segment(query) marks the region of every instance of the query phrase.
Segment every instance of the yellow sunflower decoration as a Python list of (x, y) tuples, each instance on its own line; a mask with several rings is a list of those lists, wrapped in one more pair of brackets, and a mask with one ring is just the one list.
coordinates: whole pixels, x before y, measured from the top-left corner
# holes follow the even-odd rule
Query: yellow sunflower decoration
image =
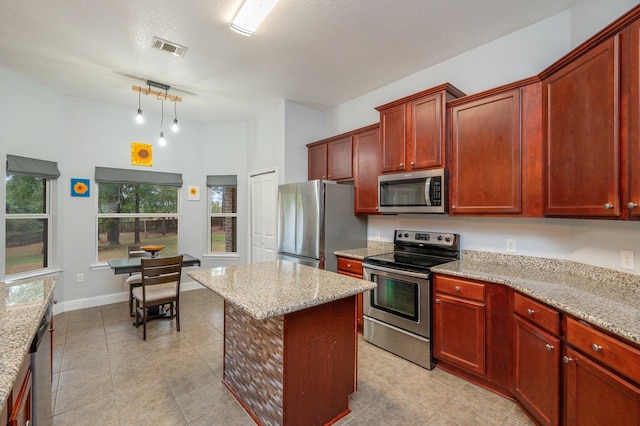
[(131, 159), (132, 165), (148, 166), (152, 166), (152, 145), (136, 142), (131, 142)]

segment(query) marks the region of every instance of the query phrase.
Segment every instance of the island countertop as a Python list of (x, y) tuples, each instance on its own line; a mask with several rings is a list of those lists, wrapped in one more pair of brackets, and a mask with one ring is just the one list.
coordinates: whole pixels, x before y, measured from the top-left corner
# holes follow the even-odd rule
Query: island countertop
[(191, 278), (213, 291), (259, 320), (282, 315), (361, 293), (376, 287), (375, 283), (282, 260), (198, 270), (187, 273)]
[(45, 312), (48, 304), (52, 297), (57, 277), (41, 277), (43, 278), (26, 279), (0, 283), (0, 411), (4, 408), (5, 404), (20, 370), (24, 357), (29, 350), (33, 338), (40, 324), (41, 319)]

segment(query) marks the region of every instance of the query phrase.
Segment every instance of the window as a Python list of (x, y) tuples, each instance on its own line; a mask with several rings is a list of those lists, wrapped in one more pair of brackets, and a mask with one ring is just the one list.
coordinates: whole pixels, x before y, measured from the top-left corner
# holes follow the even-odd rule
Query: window
[(11, 275), (42, 270), (50, 266), (52, 239), (52, 222), (51, 205), (52, 181), (60, 175), (56, 163), (52, 162), (8, 155), (5, 181), (6, 193), (5, 250), (5, 275)]
[(209, 251), (212, 253), (237, 253), (237, 179), (235, 175), (217, 175), (215, 176), (207, 176), (208, 197), (210, 206), (209, 210), (210, 220), (209, 219), (210, 228)]
[(182, 184), (182, 175), (153, 172), (96, 167), (96, 180), (98, 186), (97, 247), (97, 261), (104, 261), (114, 258), (127, 257), (127, 246), (133, 244), (164, 245), (161, 255), (170, 255), (179, 253), (178, 241), (178, 202), (179, 188)]

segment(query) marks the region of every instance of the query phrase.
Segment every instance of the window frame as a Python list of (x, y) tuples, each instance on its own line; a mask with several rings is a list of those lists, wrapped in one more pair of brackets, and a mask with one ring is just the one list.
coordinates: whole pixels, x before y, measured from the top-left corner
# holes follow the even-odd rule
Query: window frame
[[(239, 247), (238, 214), (239, 194), (238, 190), (237, 175), (211, 175), (207, 177), (207, 234), (207, 257), (212, 258), (239, 258), (238, 245)], [(235, 239), (234, 243), (236, 250), (232, 252), (212, 251), (212, 245), (211, 222), (213, 218), (227, 218), (230, 217), (236, 219)], [(236, 196), (235, 212), (231, 213), (212, 213), (212, 197), (213, 187), (231, 187), (235, 188)]]
[[(53, 250), (58, 244), (57, 237), (57, 219), (56, 208), (57, 184), (60, 174), (57, 163), (50, 161), (7, 155), (7, 169), (5, 173), (5, 205), (7, 193), (7, 176), (28, 176), (40, 178), (45, 184), (45, 197), (43, 205), (45, 213), (5, 213), (4, 218), (4, 236), (5, 254), (2, 260), (3, 269), (2, 273), (6, 281), (10, 281), (44, 275), (59, 271), (57, 267), (57, 250)], [(47, 250), (46, 255), (46, 266), (40, 268), (8, 274), (7, 269), (7, 238), (6, 231), (8, 222), (12, 220), (24, 220), (28, 219), (45, 219), (47, 224), (46, 241)]]

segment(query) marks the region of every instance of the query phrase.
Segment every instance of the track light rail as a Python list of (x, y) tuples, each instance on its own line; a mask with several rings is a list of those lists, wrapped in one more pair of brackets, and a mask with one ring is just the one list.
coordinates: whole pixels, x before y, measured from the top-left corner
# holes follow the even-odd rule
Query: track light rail
[(144, 95), (150, 95), (155, 96), (160, 99), (160, 98), (164, 99), (168, 101), (177, 102), (182, 102), (182, 98), (178, 96), (170, 95), (165, 92), (160, 92), (147, 88), (134, 85), (132, 87), (132, 91), (140, 93)]

